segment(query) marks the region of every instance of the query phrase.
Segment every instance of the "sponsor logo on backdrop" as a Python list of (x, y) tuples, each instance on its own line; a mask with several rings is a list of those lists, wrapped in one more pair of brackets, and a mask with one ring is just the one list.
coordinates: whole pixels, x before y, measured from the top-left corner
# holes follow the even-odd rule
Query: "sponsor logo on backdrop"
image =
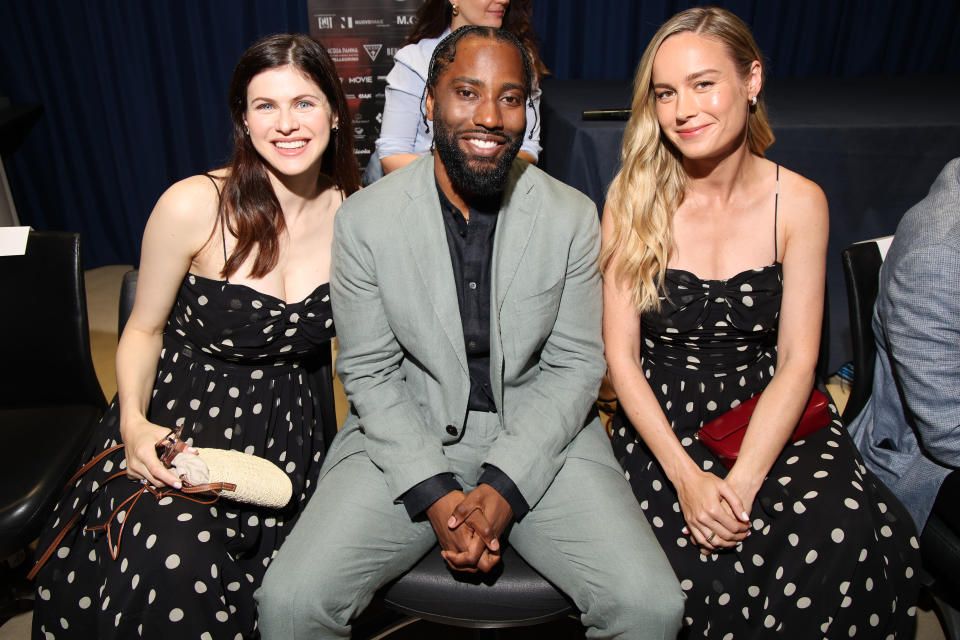
[(390, 26), (382, 17), (366, 17), (348, 16), (344, 15), (339, 17), (339, 23), (340, 29), (350, 29), (366, 27), (382, 28)]
[(354, 117), (355, 137), (355, 153), (362, 167), (366, 164), (379, 134), (385, 95), (386, 77), (393, 65), (395, 55), (409, 34), (416, 19), (415, 12), (423, 0), (306, 0), (311, 34), (324, 44), (336, 66)]
[(382, 47), (382, 44), (375, 44), (372, 43), (368, 44), (363, 44), (364, 49), (370, 58), (372, 62), (375, 61)]
[(359, 49), (356, 47), (329, 47), (327, 50), (331, 57), (334, 63), (340, 63), (359, 62), (360, 58)]

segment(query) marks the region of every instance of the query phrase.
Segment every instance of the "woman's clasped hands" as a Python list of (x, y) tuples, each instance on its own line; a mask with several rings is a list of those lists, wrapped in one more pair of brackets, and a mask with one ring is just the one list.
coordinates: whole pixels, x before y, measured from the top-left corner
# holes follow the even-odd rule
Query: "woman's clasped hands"
[(697, 468), (692, 470), (675, 483), (678, 495), (679, 503), (687, 525), (683, 529), (683, 533), (690, 536), (691, 541), (699, 547), (701, 552), (706, 555), (721, 549), (732, 548), (750, 535), (750, 522), (749, 515), (740, 497), (730, 484), (709, 471), (703, 471)]

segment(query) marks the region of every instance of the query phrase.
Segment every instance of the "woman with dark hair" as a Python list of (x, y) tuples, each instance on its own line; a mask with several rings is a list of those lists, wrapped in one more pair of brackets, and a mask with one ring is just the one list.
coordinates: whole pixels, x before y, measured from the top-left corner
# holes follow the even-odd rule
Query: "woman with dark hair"
[[(506, 29), (517, 36), (529, 56), (537, 78), (548, 73), (538, 55), (531, 23), (531, 0), (426, 0), (417, 11), (414, 29), (403, 48), (396, 53), (394, 66), (388, 75), (382, 124), (375, 154), (364, 178), (368, 183), (380, 176), (379, 167), (374, 163), (378, 158), (384, 174), (398, 169), (430, 150), (433, 136), (424, 114), (426, 79), (430, 59), (438, 43), (453, 30), (466, 25), (487, 26)], [(527, 106), (527, 126), (519, 157), (536, 164), (541, 148), (539, 142), (539, 104), (540, 92), (537, 80)]]
[[(830, 424), (800, 440), (790, 442), (814, 386), (823, 306), (828, 232), (827, 202), (819, 186), (763, 157), (774, 140), (764, 101), (762, 56), (747, 26), (730, 11), (701, 6), (674, 15), (656, 33), (638, 65), (631, 117), (624, 134), (621, 168), (610, 187), (602, 223), (603, 245), (600, 259), (604, 282), (603, 333), (608, 369), (621, 406), (613, 421), (613, 449), (687, 596), (682, 638), (912, 638), (919, 563), (915, 528), (901, 504), (864, 466), (832, 405)], [(738, 457), (729, 469), (697, 438), (698, 428), (756, 396)]]
[[(320, 44), (304, 35), (282, 34), (261, 39), (244, 53), (235, 69), (229, 96), (235, 142), (231, 166), (174, 183), (159, 199), (144, 232), (136, 299), (117, 351), (118, 392), (83, 458), (87, 460), (121, 441), (126, 447), (106, 456), (66, 491), (40, 540), (40, 550), (52, 545), (52, 554), (37, 576), (34, 637), (119, 638), (142, 637), (250, 638), (258, 636), (253, 592), (313, 488), (324, 452), (323, 425), (328, 419), (308, 372), (312, 360), (328, 358), (333, 330), (328, 288), (333, 218), (343, 199), (359, 187), (348, 108), (333, 62)], [(199, 447), (235, 450), (268, 459), (285, 472), (293, 484), (293, 499), (280, 510), (225, 500), (196, 502), (181, 491), (181, 480), (158, 459), (156, 446), (177, 428), (192, 454)], [(55, 538), (75, 515), (79, 518), (61, 541)], [(155, 488), (124, 504), (143, 485)]]

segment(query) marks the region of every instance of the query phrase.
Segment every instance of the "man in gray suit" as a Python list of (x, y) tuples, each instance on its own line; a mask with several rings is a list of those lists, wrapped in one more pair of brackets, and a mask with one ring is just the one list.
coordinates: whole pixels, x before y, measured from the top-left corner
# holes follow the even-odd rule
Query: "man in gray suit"
[[(871, 398), (849, 428), (867, 466), (886, 483), (909, 511), (919, 530), (923, 530), (946, 477), (960, 465), (960, 157), (946, 164), (926, 198), (910, 209), (901, 220), (881, 270), (878, 296), (873, 320), (877, 357)], [(949, 512), (956, 512), (955, 496)]]
[(592, 638), (675, 638), (684, 606), (681, 590), (613, 455), (598, 417), (590, 413), (605, 366), (601, 340), (601, 290), (597, 266), (599, 227), (595, 207), (586, 197), (516, 157), (523, 134), (532, 74), (521, 44), (505, 30), (465, 27), (439, 44), (429, 71), (426, 113), (435, 128), (435, 151), (350, 197), (336, 216), (331, 294), (339, 341), (338, 368), (352, 408), (326, 459), (316, 491), (272, 565), (258, 594), (263, 638), (349, 638), (351, 620), (367, 606), (374, 592), (412, 566), (439, 541), (445, 560), (456, 570), (487, 571), (499, 561), (501, 545), (507, 542), (576, 603)]

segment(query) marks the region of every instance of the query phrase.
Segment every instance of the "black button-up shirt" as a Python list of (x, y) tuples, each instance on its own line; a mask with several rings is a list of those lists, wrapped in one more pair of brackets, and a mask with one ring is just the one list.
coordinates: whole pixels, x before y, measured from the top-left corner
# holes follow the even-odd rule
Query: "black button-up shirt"
[(496, 412), (496, 407), (493, 398), (490, 380), (490, 310), (492, 261), (494, 238), (500, 203), (499, 197), (486, 201), (469, 203), (469, 222), (437, 186), (442, 211), (457, 293), (471, 383), (468, 409), (472, 411)]
[[(501, 197), (468, 203), (469, 221), (449, 200), (438, 184), (437, 186), (457, 293), (471, 384), (468, 405), (469, 411), (496, 412), (490, 381), (490, 318), (493, 247)], [(415, 517), (449, 492), (462, 489), (451, 473), (442, 473), (427, 479), (408, 490), (403, 497), (403, 503), (410, 516)], [(514, 518), (518, 519), (529, 510), (528, 504), (513, 481), (497, 467), (486, 465), (477, 484), (487, 483), (495, 489), (507, 500), (514, 512)]]

